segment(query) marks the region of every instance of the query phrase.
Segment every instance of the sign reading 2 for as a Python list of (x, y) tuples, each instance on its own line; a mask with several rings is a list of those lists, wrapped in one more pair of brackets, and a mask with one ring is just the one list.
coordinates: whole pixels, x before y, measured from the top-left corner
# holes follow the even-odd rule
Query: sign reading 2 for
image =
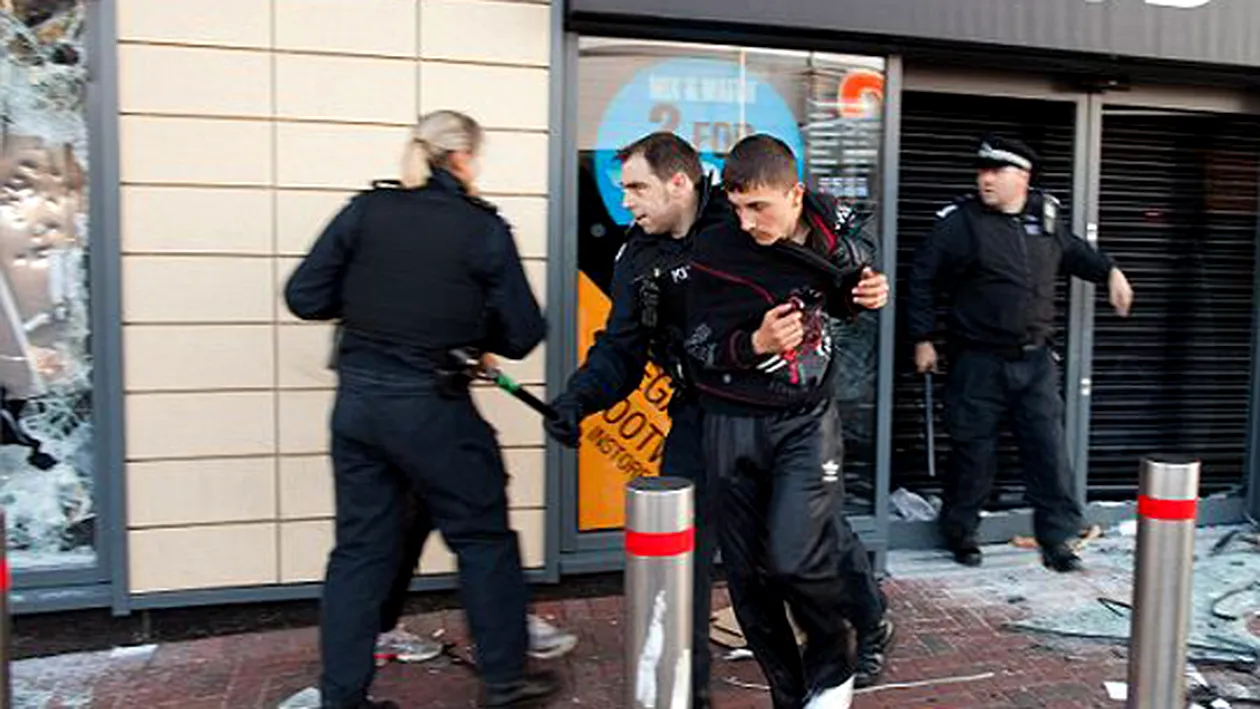
[(598, 130), (594, 166), (599, 192), (612, 219), (619, 224), (629, 224), (631, 216), (621, 205), (620, 170), (615, 158), (616, 150), (654, 131), (671, 131), (690, 142), (699, 151), (705, 170), (719, 174), (725, 154), (740, 138), (755, 132), (771, 134), (785, 141), (799, 157), (803, 157), (803, 144), (796, 117), (791, 109), (773, 87), (741, 68), (737, 62), (709, 59), (673, 59), (654, 64), (640, 71), (618, 91), (605, 110)]

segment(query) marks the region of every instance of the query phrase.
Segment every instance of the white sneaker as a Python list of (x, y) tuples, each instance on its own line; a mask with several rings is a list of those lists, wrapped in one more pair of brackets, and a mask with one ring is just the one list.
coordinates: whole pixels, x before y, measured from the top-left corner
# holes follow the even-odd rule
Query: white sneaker
[(819, 692), (807, 701), (804, 709), (851, 709), (854, 697), (854, 678), (850, 677), (844, 684)]
[(308, 687), (292, 695), (279, 704), (277, 709), (321, 709), (322, 705), (322, 698), (320, 689), (316, 687)]
[(378, 635), (375, 651), (377, 661), (394, 661), (406, 663), (415, 663), (424, 662), (435, 658), (442, 654), (443, 647), (439, 642), (419, 636), (406, 630), (401, 625), (388, 632)]
[(576, 646), (578, 640), (577, 635), (560, 630), (537, 615), (530, 615), (526, 618), (529, 635), (529, 654), (532, 658), (545, 660), (558, 658), (568, 653)]

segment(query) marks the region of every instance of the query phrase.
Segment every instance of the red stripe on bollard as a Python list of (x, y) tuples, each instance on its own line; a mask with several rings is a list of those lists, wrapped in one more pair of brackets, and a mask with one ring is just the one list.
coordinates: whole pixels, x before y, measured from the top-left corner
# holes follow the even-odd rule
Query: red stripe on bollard
[(643, 557), (667, 557), (676, 556), (693, 551), (695, 546), (695, 532), (693, 527), (680, 532), (670, 533), (644, 533), (627, 530), (625, 534), (625, 547), (628, 555)]
[(10, 568), (7, 562), (7, 558), (0, 558), (0, 593), (8, 593), (11, 589), (11, 577)]
[(1156, 499), (1143, 495), (1138, 498), (1138, 515), (1150, 519), (1172, 521), (1178, 521), (1195, 520), (1197, 513), (1197, 499), (1175, 500)]

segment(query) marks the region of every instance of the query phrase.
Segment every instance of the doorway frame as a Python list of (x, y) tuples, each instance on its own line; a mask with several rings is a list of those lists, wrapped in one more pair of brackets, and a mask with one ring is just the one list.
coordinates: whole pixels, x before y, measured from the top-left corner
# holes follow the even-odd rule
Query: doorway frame
[[(1070, 104), (1074, 109), (1074, 125), (1072, 183), (1072, 227), (1075, 233), (1083, 234), (1086, 228), (1085, 211), (1081, 200), (1089, 186), (1085, 168), (1089, 163), (1090, 96), (1083, 91), (1060, 87), (1050, 76), (979, 70), (922, 64), (907, 61), (904, 69), (903, 92), (922, 92), (1046, 101)], [(1065, 430), (1069, 457), (1075, 475), (1074, 488), (1083, 491), (1085, 476), (1078, 473), (1085, 468), (1075, 465), (1080, 451), (1073, 434), (1084, 425), (1077, 417), (1081, 407), (1082, 381), (1088, 382), (1088, 375), (1074, 355), (1085, 322), (1082, 304), (1083, 291), (1078, 279), (1073, 278), (1068, 291), (1067, 332), (1068, 355), (1063, 374), (1065, 381)], [(1025, 508), (986, 513), (977, 534), (982, 544), (1009, 540), (1014, 534), (1026, 534), (1031, 525), (1031, 511)], [(911, 522), (893, 519), (888, 525), (890, 548), (932, 548), (942, 545), (934, 522)]]

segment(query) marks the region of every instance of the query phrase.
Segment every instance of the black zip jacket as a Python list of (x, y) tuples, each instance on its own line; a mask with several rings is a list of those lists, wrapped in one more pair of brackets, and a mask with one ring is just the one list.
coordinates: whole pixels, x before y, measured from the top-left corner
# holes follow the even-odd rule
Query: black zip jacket
[[(570, 378), (563, 398), (578, 402), (583, 416), (606, 409), (628, 397), (641, 384), (648, 360), (672, 374), (673, 365), (687, 363), (683, 345), (685, 327), (685, 292), (689, 284), (691, 254), (696, 233), (733, 221), (732, 211), (724, 195), (705, 179), (697, 188), (700, 192), (696, 222), (685, 237), (649, 234), (637, 225), (631, 227), (625, 244), (615, 262), (611, 286), (611, 310), (604, 330), (597, 335), (584, 363)], [(645, 279), (656, 276), (660, 287), (655, 328), (644, 323), (640, 291)], [(671, 405), (685, 400), (685, 393), (676, 389)]]
[[(832, 335), (826, 317), (849, 319), (856, 313), (852, 292), (864, 266), (874, 265), (874, 244), (854, 225), (850, 211), (825, 194), (807, 193), (803, 211), (812, 228), (806, 246), (784, 241), (763, 247), (733, 222), (707, 230), (698, 236), (693, 256), (692, 283), (688, 291), (688, 351), (696, 363), (694, 380), (705, 408), (733, 415), (759, 416), (812, 405), (829, 396), (833, 369)], [(779, 355), (755, 355), (751, 335), (759, 328), (767, 310), (793, 300), (803, 310), (806, 337), (797, 350)], [(825, 260), (830, 266), (824, 269), (816, 262)]]
[(1063, 274), (1105, 285), (1114, 261), (1073, 234), (1054, 197), (1039, 190), (1031, 190), (1024, 213), (1010, 216), (988, 207), (972, 194), (940, 210), (931, 235), (918, 247), (907, 286), (909, 334), (914, 342), (931, 340), (935, 329), (935, 292), (944, 291), (954, 295), (947, 333), (951, 346), (974, 349), (1005, 350), (1048, 343), (1053, 337), (1055, 282)]
[(378, 181), (373, 189), (359, 193), (330, 222), (285, 286), (286, 304), (297, 317), (307, 320), (340, 320), (344, 331), (338, 344), (337, 368), (376, 371), (387, 368), (432, 372), (446, 363), (446, 354), (455, 347), (469, 347), (521, 360), (543, 340), (547, 323), (529, 285), (510, 229), (491, 204), (469, 194), (451, 174), (438, 169), (424, 188), (406, 189), (391, 181)]

